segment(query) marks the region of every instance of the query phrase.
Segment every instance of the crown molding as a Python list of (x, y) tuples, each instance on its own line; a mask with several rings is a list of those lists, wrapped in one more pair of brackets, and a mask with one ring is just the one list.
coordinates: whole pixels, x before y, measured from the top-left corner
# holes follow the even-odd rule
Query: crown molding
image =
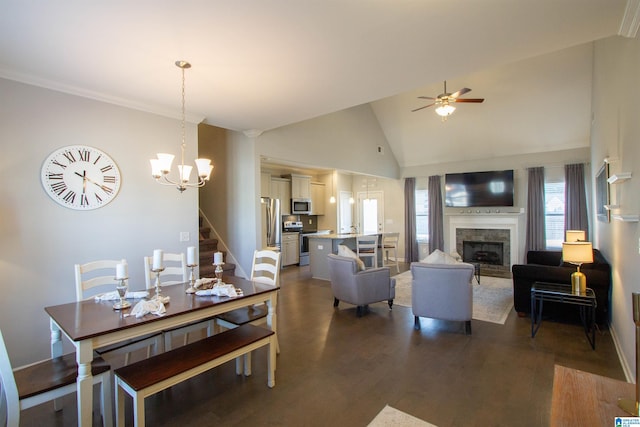
[[(84, 89), (71, 85), (64, 84), (26, 74), (16, 73), (0, 68), (0, 78), (3, 78), (25, 84), (93, 100), (162, 116), (173, 119), (182, 120), (181, 111), (177, 109), (169, 109), (158, 105), (148, 104)], [(204, 121), (205, 116), (201, 114), (195, 114), (186, 112), (185, 117), (185, 121), (194, 124), (198, 124)]]

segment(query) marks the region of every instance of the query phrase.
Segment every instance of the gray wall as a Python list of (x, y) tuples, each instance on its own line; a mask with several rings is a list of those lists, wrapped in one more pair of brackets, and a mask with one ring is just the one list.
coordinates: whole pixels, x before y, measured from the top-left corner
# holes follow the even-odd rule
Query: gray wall
[[(612, 198), (611, 203), (620, 205), (619, 213), (640, 214), (640, 172), (637, 167), (640, 163), (640, 122), (638, 118), (638, 100), (640, 96), (640, 87), (637, 83), (640, 72), (640, 40), (615, 37), (595, 42), (594, 62), (592, 146), (591, 159), (595, 174), (606, 156), (611, 158), (611, 173), (633, 172), (632, 179), (622, 184), (611, 186)], [(637, 222), (632, 223), (614, 221), (596, 223), (597, 230), (595, 243), (612, 265), (612, 334), (617, 345), (629, 380), (635, 379), (635, 327), (633, 321), (631, 293), (640, 291), (639, 227)]]
[[(73, 264), (100, 259), (127, 259), (129, 264), (130, 288), (144, 289), (143, 257), (159, 247), (167, 251), (184, 251), (189, 245), (197, 245), (197, 191), (189, 190), (181, 194), (175, 188), (160, 186), (151, 178), (149, 160), (158, 152), (170, 152), (178, 155), (180, 144), (180, 121), (6, 80), (0, 78), (0, 97), (3, 101), (0, 116), (0, 139), (3, 153), (0, 163), (0, 180), (5, 184), (0, 187), (0, 228), (0, 276), (2, 280), (0, 307), (0, 324), (8, 346), (12, 362), (15, 366), (48, 357), (50, 336), (48, 319), (43, 307), (75, 300)], [(43, 160), (55, 149), (72, 144), (83, 144), (99, 148), (114, 158), (121, 170), (122, 183), (119, 195), (108, 205), (93, 211), (74, 211), (54, 203), (41, 187), (40, 173)], [(187, 125), (187, 159), (194, 159), (196, 151), (196, 126)], [(189, 231), (191, 242), (179, 242), (180, 231)]]

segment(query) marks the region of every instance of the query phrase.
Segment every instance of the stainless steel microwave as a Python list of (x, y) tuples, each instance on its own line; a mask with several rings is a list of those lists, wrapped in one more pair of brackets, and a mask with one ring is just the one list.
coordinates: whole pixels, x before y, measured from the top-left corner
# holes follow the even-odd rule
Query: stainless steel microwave
[(307, 215), (311, 213), (311, 199), (296, 198), (291, 200), (291, 213), (295, 215), (296, 214), (307, 214)]

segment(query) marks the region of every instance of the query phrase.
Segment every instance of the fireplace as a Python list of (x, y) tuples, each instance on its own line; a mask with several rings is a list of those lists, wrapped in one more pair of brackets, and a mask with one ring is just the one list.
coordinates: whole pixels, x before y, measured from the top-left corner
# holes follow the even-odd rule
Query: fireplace
[(502, 213), (495, 215), (475, 214), (449, 215), (449, 238), (451, 250), (457, 252), (464, 261), (480, 264), (481, 275), (509, 278), (511, 277), (511, 266), (518, 261), (518, 248), (519, 244), (518, 233), (519, 213)]
[(484, 264), (503, 265), (504, 254), (503, 253), (504, 244), (501, 242), (475, 241), (463, 240), (463, 252), (462, 257), (464, 262), (474, 262)]

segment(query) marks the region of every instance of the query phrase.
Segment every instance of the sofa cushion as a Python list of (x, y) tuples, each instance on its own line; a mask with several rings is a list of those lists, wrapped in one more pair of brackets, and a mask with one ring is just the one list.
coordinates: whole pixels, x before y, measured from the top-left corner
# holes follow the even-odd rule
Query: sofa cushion
[(355, 259), (358, 269), (358, 271), (364, 271), (365, 269), (365, 265), (363, 261), (348, 247), (344, 245), (339, 245), (338, 248), (338, 255), (341, 256)]

